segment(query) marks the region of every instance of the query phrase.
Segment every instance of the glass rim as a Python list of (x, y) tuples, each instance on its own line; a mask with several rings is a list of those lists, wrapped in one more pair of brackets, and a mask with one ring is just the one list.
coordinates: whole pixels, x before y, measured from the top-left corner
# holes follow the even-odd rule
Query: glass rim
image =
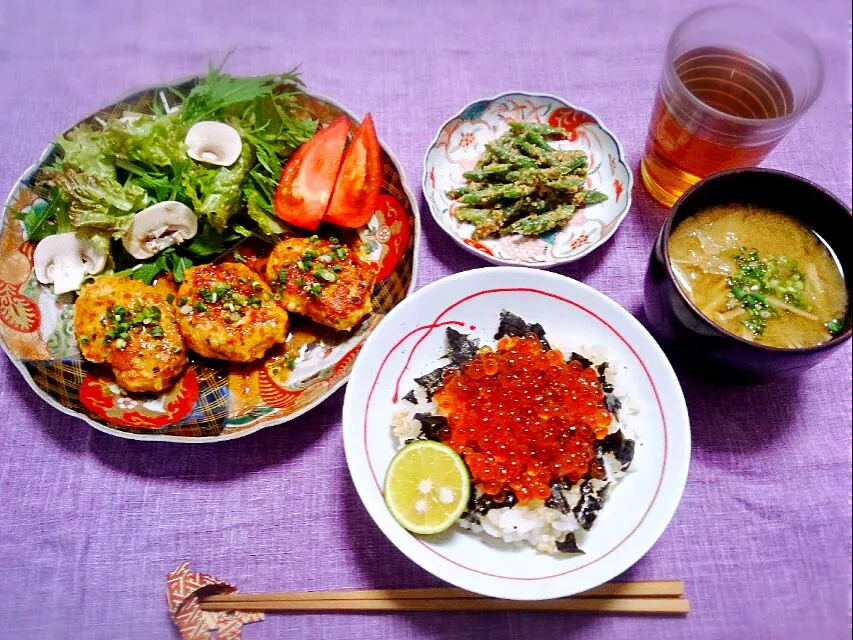
[[(764, 124), (779, 125), (795, 121), (803, 115), (814, 103), (821, 94), (825, 78), (824, 61), (816, 44), (800, 27), (784, 18), (780, 18), (774, 14), (756, 6), (738, 3), (726, 3), (703, 8), (688, 15), (677, 24), (667, 43), (664, 71), (672, 75), (675, 84), (681, 92), (686, 94), (690, 102), (720, 118), (739, 125), (756, 126)], [(673, 50), (675, 45), (675, 38), (688, 23), (704, 15), (727, 9), (746, 10), (774, 20), (792, 31), (803, 41), (816, 63), (818, 75), (814, 92), (810, 99), (788, 114), (766, 118), (749, 118), (729, 114), (707, 104), (693, 94), (687, 87), (675, 71)]]

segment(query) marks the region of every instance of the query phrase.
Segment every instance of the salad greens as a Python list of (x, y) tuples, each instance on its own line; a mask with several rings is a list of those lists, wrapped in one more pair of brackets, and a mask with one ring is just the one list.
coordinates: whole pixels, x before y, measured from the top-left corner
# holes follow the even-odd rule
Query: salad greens
[[(303, 84), (295, 70), (278, 76), (235, 77), (222, 73), (221, 67), (210, 67), (206, 76), (185, 95), (174, 89), (170, 90), (181, 101), (177, 108), (167, 111), (158, 105), (149, 113), (133, 113), (82, 124), (57, 139), (57, 153), (51, 165), (44, 168), (35, 187), (47, 195), (48, 204), (17, 215), (22, 222), (28, 239), (35, 242), (49, 235), (74, 230), (112, 244), (114, 265), (138, 279), (149, 282), (160, 272), (169, 271), (181, 282), (183, 271), (199, 259), (222, 253), (248, 235), (275, 236), (286, 229), (273, 212), (273, 197), (284, 162), (297, 147), (313, 135), (318, 124), (300, 110), (296, 95)], [(131, 225), (135, 213), (153, 204), (171, 199), (191, 207), (199, 219), (199, 233), (190, 243), (168, 249), (142, 265), (126, 253), (118, 241)], [(197, 162), (188, 157), (184, 139), (191, 125), (203, 120), (217, 120), (231, 125), (242, 137), (240, 158), (230, 166), (222, 167)]]

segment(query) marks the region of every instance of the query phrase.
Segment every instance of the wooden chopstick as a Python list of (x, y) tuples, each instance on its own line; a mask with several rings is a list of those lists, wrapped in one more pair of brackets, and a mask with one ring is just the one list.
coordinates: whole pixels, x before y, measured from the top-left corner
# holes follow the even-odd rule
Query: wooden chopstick
[(362, 600), (311, 600), (275, 601), (271, 600), (254, 602), (244, 601), (237, 604), (201, 601), (201, 609), (208, 611), (315, 611), (494, 611), (560, 611), (678, 615), (687, 614), (690, 609), (689, 600), (682, 598), (574, 598), (539, 601), (522, 601), (485, 598), (446, 599)]
[(581, 611), (614, 613), (673, 614), (685, 614), (689, 612), (689, 601), (684, 598), (684, 584), (679, 579), (638, 582), (615, 582), (605, 584), (573, 597), (543, 601), (518, 601), (489, 598), (457, 588), (389, 589), (267, 593), (257, 594), (223, 594), (209, 596), (201, 601), (201, 609), (211, 611), (239, 610), (244, 611), (481, 611), (502, 610), (535, 611)]
[[(390, 599), (396, 600), (413, 599), (483, 599), (482, 595), (455, 587), (425, 588), (361, 590), (356, 589), (308, 592), (283, 592), (258, 594), (252, 593), (244, 593), (211, 595), (203, 600), (207, 603), (229, 603), (273, 601)], [(656, 580), (654, 581), (620, 582), (606, 583), (573, 597), (679, 597), (684, 595), (684, 585), (682, 580)]]

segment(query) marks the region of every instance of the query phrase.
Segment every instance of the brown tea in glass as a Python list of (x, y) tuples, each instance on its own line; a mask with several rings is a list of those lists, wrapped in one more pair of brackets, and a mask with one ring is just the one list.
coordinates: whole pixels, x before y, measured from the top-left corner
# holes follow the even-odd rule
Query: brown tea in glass
[(653, 197), (666, 206), (671, 206), (684, 191), (704, 177), (726, 169), (757, 165), (784, 136), (819, 94), (823, 76), (822, 65), (814, 45), (800, 31), (753, 7), (729, 5), (699, 11), (680, 24), (671, 39), (653, 110), (641, 171), (645, 186)]

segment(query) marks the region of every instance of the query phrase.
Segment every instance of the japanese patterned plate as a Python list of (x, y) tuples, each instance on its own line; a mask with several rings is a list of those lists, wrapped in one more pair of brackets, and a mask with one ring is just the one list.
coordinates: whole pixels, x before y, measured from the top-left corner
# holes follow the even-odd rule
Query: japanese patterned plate
[[(512, 92), (477, 101), (467, 106), (442, 126), (426, 153), (424, 161), (423, 192), (433, 217), (439, 226), (464, 249), (494, 264), (547, 268), (574, 261), (591, 252), (610, 238), (630, 209), (631, 201), (632, 175), (619, 142), (592, 112), (578, 108), (554, 95)], [(485, 145), (505, 133), (510, 120), (545, 123), (568, 130), (568, 140), (553, 143), (556, 148), (584, 150), (589, 158), (588, 188), (604, 192), (609, 198), (603, 203), (580, 209), (566, 226), (536, 237), (526, 237), (515, 234), (476, 241), (472, 239), (473, 225), (456, 221), (451, 209), (457, 205), (447, 197), (447, 191), (465, 185), (463, 173), (473, 168), (485, 149)]]
[[(690, 460), (690, 427), (684, 396), (668, 359), (643, 326), (621, 306), (591, 287), (559, 274), (526, 268), (486, 267), (448, 276), (419, 290), (392, 311), (365, 344), (353, 370), (343, 407), (343, 435), (348, 467), (359, 496), (378, 527), (403, 554), (432, 574), (461, 588), (494, 597), (533, 600), (562, 597), (588, 590), (621, 574), (644, 555), (664, 531), (678, 506), (685, 484)], [(631, 420), (625, 422), (636, 435), (635, 454), (629, 470), (611, 491), (592, 528), (579, 543), (585, 553), (557, 556), (538, 553), (532, 548), (474, 534), (457, 526), (437, 535), (415, 536), (398, 524), (385, 505), (382, 489), (384, 476), (398, 446), (390, 425), (395, 411), (411, 406), (401, 397), (416, 386), (413, 379), (446, 363), (446, 327), (453, 326), (484, 344), (494, 345), (499, 313), (505, 309), (520, 315), (529, 323), (541, 323), (551, 344), (567, 353), (576, 347), (604, 358), (618, 375), (613, 381)]]
[[(349, 333), (326, 332), (314, 325), (295, 322), (289, 339), (302, 345), (295, 369), (289, 372), (282, 351), (272, 350), (264, 359), (246, 366), (195, 358), (177, 384), (170, 391), (158, 396), (132, 396), (121, 391), (104, 370), (82, 360), (73, 331), (73, 296), (68, 294), (58, 297), (37, 282), (33, 269), (33, 244), (24, 240), (21, 225), (9, 211), (46, 206), (46, 201), (31, 188), (41, 168), (52, 160), (56, 147), (50, 144), (36, 164), (18, 180), (0, 213), (0, 344), (35, 392), (50, 405), (109, 434), (133, 439), (196, 442), (223, 440), (244, 436), (262, 428), (289, 421), (322, 402), (346, 381), (362, 344), (385, 315), (414, 289), (420, 228), (416, 201), (407, 187), (400, 164), (383, 143), (384, 182), (374, 217), (359, 233), (381, 267), (373, 294), (374, 312)], [(173, 98), (161, 85), (132, 92), (86, 119), (117, 115), (128, 109), (142, 111)], [(299, 99), (308, 113), (323, 123), (345, 114), (355, 123), (353, 114), (328, 98), (306, 94)], [(197, 82), (194, 78), (178, 85), (186, 91)]]

